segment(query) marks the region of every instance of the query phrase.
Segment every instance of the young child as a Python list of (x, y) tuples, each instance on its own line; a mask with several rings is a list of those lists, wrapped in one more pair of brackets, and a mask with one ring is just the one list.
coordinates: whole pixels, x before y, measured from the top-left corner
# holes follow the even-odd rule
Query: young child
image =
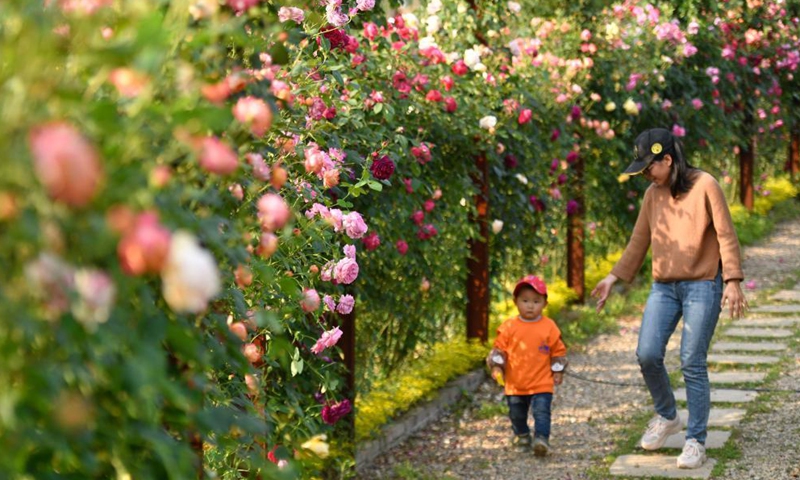
[(547, 305), (547, 288), (543, 280), (533, 275), (524, 276), (516, 285), (513, 294), (519, 315), (507, 320), (499, 327), (494, 346), (487, 359), (493, 377), (504, 387), (514, 436), (513, 444), (525, 448), (530, 447), (532, 442), (528, 422), (528, 409), (532, 410), (534, 421), (533, 451), (536, 456), (544, 456), (550, 451), (551, 404), (555, 385), (560, 385), (563, 380), (563, 372), (567, 365), (566, 348), (562, 340), (560, 331), (553, 320), (542, 315), (543, 310)]

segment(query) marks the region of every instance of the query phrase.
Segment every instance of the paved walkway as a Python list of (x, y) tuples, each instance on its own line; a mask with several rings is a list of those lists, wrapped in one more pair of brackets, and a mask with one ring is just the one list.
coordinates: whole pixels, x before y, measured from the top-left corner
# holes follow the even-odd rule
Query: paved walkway
[[(510, 430), (501, 391), (490, 382), (484, 383), (470, 405), (431, 426), (379, 459), (373, 467), (363, 472), (359, 478), (478, 479), (513, 479), (696, 478), (788, 480), (800, 478), (800, 394), (763, 392), (764, 386), (773, 389), (800, 389), (800, 286), (792, 283), (763, 302), (746, 318), (735, 322), (724, 318), (716, 332), (709, 360), (713, 390), (708, 453), (711, 460), (701, 470), (678, 470), (674, 464), (683, 444), (683, 433), (673, 436), (664, 450), (650, 453), (633, 446), (628, 455), (614, 456), (620, 443), (633, 442), (641, 432), (626, 431), (632, 418), (643, 418), (653, 407), (643, 386), (634, 354), (639, 318), (620, 318), (618, 334), (600, 336), (580, 352), (572, 352), (572, 372), (583, 377), (613, 383), (640, 385), (629, 387), (590, 382), (570, 376), (556, 392), (553, 411), (552, 455), (542, 459), (520, 454), (509, 447)], [(760, 291), (771, 291), (793, 279), (800, 270), (800, 219), (782, 224), (761, 244), (745, 249), (745, 272), (751, 282), (748, 298), (755, 298)], [(725, 470), (711, 475), (720, 447), (737, 446), (742, 457), (727, 462)], [(668, 347), (666, 364), (671, 372), (678, 368), (679, 335), (675, 334)], [(685, 399), (685, 391), (678, 386), (676, 396)], [(685, 409), (680, 412), (685, 423), (687, 415)]]

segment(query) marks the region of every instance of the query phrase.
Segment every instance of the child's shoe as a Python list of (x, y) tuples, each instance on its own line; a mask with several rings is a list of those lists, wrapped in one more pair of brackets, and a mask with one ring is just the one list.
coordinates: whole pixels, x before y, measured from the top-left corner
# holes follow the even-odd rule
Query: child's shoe
[(513, 446), (521, 450), (525, 450), (531, 447), (531, 434), (524, 434), (522, 435), (517, 435), (513, 438), (512, 443)]
[(547, 455), (550, 450), (550, 446), (548, 441), (545, 437), (534, 437), (533, 446), (534, 455), (538, 457), (543, 457)]

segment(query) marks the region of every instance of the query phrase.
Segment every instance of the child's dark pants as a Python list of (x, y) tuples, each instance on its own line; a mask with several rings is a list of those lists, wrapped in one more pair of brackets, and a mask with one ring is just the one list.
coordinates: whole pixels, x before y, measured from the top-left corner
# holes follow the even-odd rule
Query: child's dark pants
[(528, 409), (532, 410), (534, 421), (534, 436), (549, 439), (551, 424), (551, 406), (553, 393), (541, 393), (530, 395), (510, 395), (506, 397), (509, 408), (509, 415), (515, 435), (526, 435), (530, 433), (530, 429), (528, 425)]

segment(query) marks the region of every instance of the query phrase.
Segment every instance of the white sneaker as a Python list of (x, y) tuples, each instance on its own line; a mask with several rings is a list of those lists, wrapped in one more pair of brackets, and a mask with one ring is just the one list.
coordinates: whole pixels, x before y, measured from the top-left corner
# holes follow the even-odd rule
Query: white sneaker
[(693, 469), (701, 467), (707, 459), (705, 447), (695, 439), (690, 439), (686, 441), (681, 454), (677, 459), (677, 464), (678, 468)]
[(669, 420), (657, 414), (649, 423), (646, 431), (641, 439), (641, 447), (646, 450), (656, 450), (662, 447), (670, 435), (680, 432), (682, 428), (681, 419), (677, 416), (674, 420)]

